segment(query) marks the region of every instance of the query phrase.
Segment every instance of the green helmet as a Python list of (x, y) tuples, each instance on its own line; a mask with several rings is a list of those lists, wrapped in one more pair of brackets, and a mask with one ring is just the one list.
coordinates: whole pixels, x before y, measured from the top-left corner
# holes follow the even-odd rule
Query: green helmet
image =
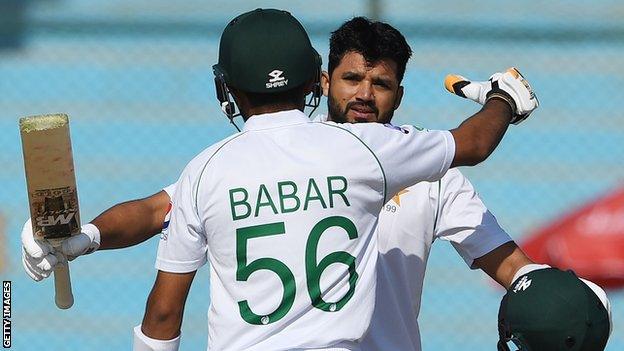
[(308, 81), (320, 73), (321, 58), (313, 47), (305, 30), (298, 20), (289, 13), (285, 11), (273, 9), (257, 9), (238, 16), (227, 25), (222, 34), (219, 49), (219, 61), (213, 68), (216, 77), (221, 76), (227, 85), (245, 92), (258, 93), (273, 93), (290, 90)]
[(593, 351), (604, 350), (609, 336), (610, 324), (607, 310), (596, 294), (571, 271), (564, 272), (554, 268), (534, 270), (522, 276), (513, 283), (501, 302), (498, 319), (500, 338), (498, 344), (498, 351), (509, 351), (508, 343), (513, 342), (522, 351)]

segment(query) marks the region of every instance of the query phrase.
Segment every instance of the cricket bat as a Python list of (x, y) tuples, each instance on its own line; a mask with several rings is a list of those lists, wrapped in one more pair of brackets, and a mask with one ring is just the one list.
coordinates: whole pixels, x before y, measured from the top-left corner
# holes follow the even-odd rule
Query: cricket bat
[[(59, 251), (63, 240), (80, 232), (79, 208), (70, 137), (68, 116), (64, 114), (47, 115), (24, 117), (19, 122), (31, 219), (35, 240), (46, 240)], [(55, 304), (62, 309), (67, 309), (71, 307), (74, 301), (71, 286), (68, 263), (61, 265), (57, 265), (54, 271), (55, 297)]]

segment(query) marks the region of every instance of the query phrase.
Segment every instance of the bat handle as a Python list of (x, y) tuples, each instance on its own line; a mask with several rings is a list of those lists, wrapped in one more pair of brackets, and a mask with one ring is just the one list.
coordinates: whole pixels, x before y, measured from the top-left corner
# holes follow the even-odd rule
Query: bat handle
[(65, 264), (60, 264), (56, 266), (54, 272), (55, 294), (55, 302), (58, 308), (63, 309), (67, 309), (71, 307), (74, 303), (74, 299), (72, 291), (71, 282), (69, 271), (69, 263), (65, 261)]

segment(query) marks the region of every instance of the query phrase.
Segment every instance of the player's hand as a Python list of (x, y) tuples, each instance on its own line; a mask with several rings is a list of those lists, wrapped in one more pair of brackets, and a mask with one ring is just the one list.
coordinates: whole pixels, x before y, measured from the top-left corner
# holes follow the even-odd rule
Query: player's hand
[(100, 245), (100, 231), (94, 224), (89, 223), (81, 226), (81, 232), (67, 239), (62, 242), (61, 251), (67, 258), (70, 261), (79, 256), (89, 254), (97, 250)]
[(44, 241), (35, 240), (32, 229), (31, 220), (29, 219), (24, 225), (21, 235), (22, 247), (22, 260), (23, 266), (27, 274), (35, 281), (41, 281), (49, 276), (59, 261), (59, 258), (55, 256), (54, 248), (51, 245)]
[(448, 75), (445, 80), (445, 86), (448, 91), (462, 97), (467, 98), (483, 105), (490, 99), (495, 98), (501, 99), (505, 101), (511, 106), (513, 113), (511, 124), (518, 124), (527, 118), (539, 105), (538, 99), (527, 80), (523, 77), (517, 69), (512, 67), (503, 73), (496, 73), (490, 77), (488, 81), (475, 82), (459, 75)]
[(79, 256), (91, 253), (99, 248), (100, 242), (100, 231), (92, 224), (87, 224), (81, 227), (81, 233), (63, 241), (60, 250), (55, 250), (48, 242), (35, 239), (32, 230), (31, 220), (29, 219), (24, 225), (21, 235), (22, 245), (22, 260), (23, 266), (27, 274), (35, 281), (40, 281), (50, 276), (58, 264), (65, 264)]

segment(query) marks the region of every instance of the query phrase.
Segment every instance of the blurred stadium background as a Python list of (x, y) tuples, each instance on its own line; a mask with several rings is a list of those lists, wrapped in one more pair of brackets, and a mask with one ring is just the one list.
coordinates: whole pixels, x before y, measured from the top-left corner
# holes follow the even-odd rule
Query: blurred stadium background
[[(0, 276), (13, 282), (13, 350), (126, 350), (131, 348), (131, 328), (142, 319), (145, 300), (153, 282), (156, 238), (132, 249), (98, 253), (80, 259), (71, 265), (76, 305), (66, 312), (54, 308), (52, 281), (35, 284), (21, 272), (19, 233), (28, 213), (17, 119), (21, 116), (65, 111), (72, 117), (72, 134), (83, 220), (88, 220), (117, 202), (146, 196), (175, 181), (183, 166), (204, 147), (234, 132), (221, 113), (215, 98), (211, 65), (216, 62), (219, 34), (228, 21), (237, 14), (258, 7), (287, 8), (304, 23), (320, 53), (327, 58), (329, 32), (354, 15), (364, 15), (390, 22), (405, 34), (414, 51), (403, 82), (407, 92), (395, 121), (448, 130), (478, 108), (445, 92), (442, 83), (447, 72), (482, 79), (513, 64), (521, 68), (539, 94), (542, 106), (523, 126), (513, 128), (492, 158), (477, 168), (465, 170), (490, 209), (513, 237), (518, 239), (566, 211), (622, 185), (624, 178), (624, 113), (620, 105), (624, 99), (624, 2), (613, 0), (560, 0), (519, 2), (443, 0), (433, 2), (408, 0), (336, 1), (319, 0), (307, 2), (231, 0), (223, 3), (195, 0), (1, 0), (0, 5), (0, 176), (0, 213), (6, 224), (0, 231)], [(496, 314), (502, 293), (480, 272), (470, 271), (449, 244), (443, 242), (434, 245), (427, 273), (420, 319), (424, 350), (494, 350), (496, 339)], [(186, 308), (181, 350), (204, 350), (207, 336), (208, 275), (205, 267), (197, 277)], [(624, 293), (611, 291), (615, 327), (607, 350), (624, 350)]]

